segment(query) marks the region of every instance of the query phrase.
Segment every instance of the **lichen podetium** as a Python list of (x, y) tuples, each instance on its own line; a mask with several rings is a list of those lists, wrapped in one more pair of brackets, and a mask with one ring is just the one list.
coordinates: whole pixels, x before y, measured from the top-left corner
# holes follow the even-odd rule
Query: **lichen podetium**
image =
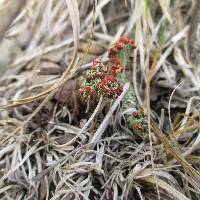
[[(117, 98), (121, 94), (123, 90), (123, 85), (128, 81), (125, 68), (127, 65), (128, 60), (136, 47), (135, 41), (126, 37), (124, 37), (112, 45), (108, 52), (109, 61), (104, 64), (99, 60), (94, 61), (91, 69), (87, 71), (86, 75), (87, 76), (81, 79), (80, 92), (81, 95), (84, 100), (89, 101), (93, 99), (98, 99), (102, 96), (106, 101)], [(134, 133), (144, 138), (144, 134), (146, 131), (147, 125), (146, 120), (146, 116), (143, 109), (139, 107), (132, 87), (130, 87), (123, 101), (122, 106), (124, 110), (130, 108), (134, 108), (134, 112), (126, 114), (125, 118), (125, 122), (132, 131)]]

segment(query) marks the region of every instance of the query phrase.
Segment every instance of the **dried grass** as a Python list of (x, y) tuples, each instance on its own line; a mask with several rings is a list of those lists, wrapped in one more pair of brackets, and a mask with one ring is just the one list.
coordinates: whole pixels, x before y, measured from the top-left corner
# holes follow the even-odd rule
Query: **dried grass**
[[(188, 33), (197, 29), (191, 28), (188, 16), (191, 12), (192, 0), (178, 0), (174, 1), (134, 0), (121, 1), (113, 0), (84, 1), (80, 0), (45, 0), (39, 1), (33, 0), (27, 2), (25, 7), (12, 23), (3, 39), (16, 39), (19, 43), (19, 35), (23, 38), (30, 37), (23, 48), (11, 61), (5, 74), (0, 77), (0, 199), (32, 199), (61, 199), (123, 199), (144, 200), (165, 199), (196, 200), (200, 199), (199, 148), (200, 139), (199, 128), (199, 91), (200, 84), (199, 67), (196, 60), (189, 59), (190, 50), (186, 44)], [(73, 114), (70, 108), (61, 107), (56, 102), (51, 100), (58, 88), (68, 80), (75, 77), (91, 65), (91, 61), (95, 56), (90, 48), (100, 48), (105, 50), (97, 55), (106, 61), (106, 48), (123, 35), (135, 36), (138, 47), (129, 66), (133, 69), (132, 80), (139, 104), (144, 105), (149, 114), (149, 137), (143, 140), (131, 134), (122, 122), (124, 114), (136, 108), (130, 108), (124, 112), (119, 105), (130, 86), (128, 82), (124, 87), (124, 92), (110, 107), (105, 113), (100, 113), (101, 100), (93, 113), (85, 114), (78, 122), (73, 120)], [(52, 76), (48, 74), (40, 84), (38, 72), (43, 61), (48, 61), (60, 65), (64, 62), (64, 71), (62, 75)], [(84, 54), (79, 50), (82, 45), (86, 47)], [(193, 56), (196, 51), (192, 49)]]

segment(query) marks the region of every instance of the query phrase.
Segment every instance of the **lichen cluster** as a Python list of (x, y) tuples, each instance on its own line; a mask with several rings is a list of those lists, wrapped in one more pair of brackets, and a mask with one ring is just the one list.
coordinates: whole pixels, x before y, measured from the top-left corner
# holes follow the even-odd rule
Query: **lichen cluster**
[(104, 65), (100, 60), (96, 60), (94, 61), (91, 69), (87, 71), (86, 76), (81, 80), (80, 91), (81, 96), (86, 100), (97, 99), (99, 99), (101, 95), (105, 98), (114, 99), (116, 98), (122, 93), (123, 89), (120, 84), (119, 80), (116, 78), (117, 74), (122, 72), (123, 71), (123, 67), (119, 64), (118, 60), (116, 58), (115, 60), (111, 59), (108, 64)]
[(147, 131), (146, 115), (143, 108), (141, 108), (137, 110), (132, 113), (133, 114), (128, 116), (126, 121), (129, 127), (130, 128), (135, 132), (133, 133), (140, 134), (142, 133), (145, 132), (146, 129)]
[[(127, 37), (123, 37), (113, 44), (111, 48), (108, 51), (109, 62), (103, 63), (102, 64), (101, 60), (94, 60), (93, 63), (92, 68), (86, 72), (86, 76), (80, 80), (80, 93), (82, 97), (85, 101), (93, 100), (93, 99), (97, 100), (101, 97), (108, 99), (114, 99), (118, 97), (122, 92), (124, 83), (128, 82), (125, 70), (126, 65), (129, 58), (131, 54), (136, 47), (135, 41)], [(143, 109), (138, 107), (134, 93), (133, 89), (130, 88), (125, 97), (123, 103), (123, 108), (126, 109), (127, 105), (135, 108), (137, 110), (130, 114), (126, 115), (126, 123), (130, 129), (132, 129), (134, 133), (139, 134), (145, 132), (147, 127), (146, 122), (146, 116)]]

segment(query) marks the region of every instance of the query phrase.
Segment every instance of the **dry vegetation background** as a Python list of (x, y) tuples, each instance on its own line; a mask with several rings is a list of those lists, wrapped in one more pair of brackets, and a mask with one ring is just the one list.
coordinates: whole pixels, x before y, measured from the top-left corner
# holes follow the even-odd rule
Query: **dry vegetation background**
[[(200, 1), (186, 0), (49, 0), (35, 0), (25, 1), (21, 0), (9, 1), (0, 0), (0, 7), (0, 115), (0, 200), (7, 200), (64, 199), (132, 200), (153, 200), (157, 199), (166, 200), (200, 200), (200, 168), (199, 145), (200, 141), (199, 126), (199, 114), (200, 64), (199, 60), (200, 46)], [(129, 87), (128, 82), (124, 87), (124, 91), (120, 97), (114, 101), (109, 110), (104, 111), (96, 118), (97, 107), (94, 112), (85, 113), (86, 109), (74, 95), (77, 90), (77, 85), (67, 80), (78, 77), (84, 71), (91, 66), (92, 60), (100, 56), (103, 61), (107, 59), (106, 49), (121, 36), (127, 36), (134, 37), (138, 46), (130, 61), (128, 75), (131, 83), (134, 87), (140, 105), (145, 107), (148, 114), (148, 122), (149, 128), (146, 139), (142, 140), (134, 135), (123, 126), (123, 113), (120, 108), (120, 103)]]

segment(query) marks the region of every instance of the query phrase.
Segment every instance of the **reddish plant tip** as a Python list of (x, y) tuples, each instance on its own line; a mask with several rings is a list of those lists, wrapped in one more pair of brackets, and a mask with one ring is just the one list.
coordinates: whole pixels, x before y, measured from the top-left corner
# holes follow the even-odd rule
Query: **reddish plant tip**
[(102, 91), (106, 93), (107, 91), (108, 93), (108, 88), (105, 88), (103, 85), (102, 87)]
[(135, 42), (135, 41), (132, 41), (130, 44), (135, 50), (137, 46)]
[(117, 95), (120, 96), (123, 91), (123, 88), (119, 86), (117, 89)]
[(112, 88), (110, 88), (110, 93), (113, 94), (114, 94), (114, 89)]
[(96, 78), (101, 77), (101, 74), (96, 74), (95, 76)]
[(133, 117), (137, 117), (138, 116), (138, 112), (136, 111), (132, 113)]
[(134, 48), (136, 48), (136, 44), (135, 41), (131, 39), (126, 37), (122, 37), (122, 39), (121, 37), (119, 41), (125, 44), (129, 44), (130, 45)]
[(112, 70), (111, 75), (115, 77), (117, 74), (116, 70)]
[(91, 91), (89, 95), (91, 99), (94, 95), (94, 91)]
[(133, 129), (137, 129), (135, 130), (139, 129), (139, 125), (138, 124), (134, 124)]
[(121, 64), (119, 67), (120, 72), (123, 72), (124, 68)]
[(113, 48), (110, 48), (109, 52), (109, 56), (110, 56), (117, 53), (117, 50)]
[(123, 49), (124, 47), (124, 43), (120, 42), (116, 42), (115, 45), (115, 47), (119, 50)]
[(84, 91), (81, 89), (79, 90), (81, 97), (83, 95)]
[(90, 91), (91, 88), (89, 86), (85, 86), (85, 89), (86, 91)]
[(140, 108), (140, 111), (143, 118), (145, 116), (144, 109), (142, 108)]
[(106, 76), (104, 80), (106, 81), (110, 80), (108, 81), (112, 81), (110, 82), (113, 83), (118, 79), (112, 77)]
[(95, 91), (98, 91), (99, 89), (99, 87), (97, 87), (96, 86)]
[(110, 67), (112, 68), (110, 69), (114, 70), (118, 70), (119, 68), (119, 67), (114, 65)]
[(130, 43), (130, 39), (127, 37), (123, 37), (119, 39), (121, 40), (120, 41), (127, 44)]
[(110, 58), (109, 61), (113, 63), (120, 64), (120, 60), (118, 58), (112, 57), (114, 58)]

